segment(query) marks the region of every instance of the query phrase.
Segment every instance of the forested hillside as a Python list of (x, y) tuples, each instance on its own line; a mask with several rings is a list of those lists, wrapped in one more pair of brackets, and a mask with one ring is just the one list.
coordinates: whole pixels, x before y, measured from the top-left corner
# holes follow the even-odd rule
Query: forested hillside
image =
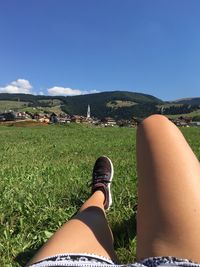
[(190, 98), (169, 102), (165, 102), (151, 95), (139, 93), (122, 91), (113, 91), (111, 92), (105, 92), (75, 96), (47, 96), (24, 94), (5, 94), (7, 93), (0, 94), (0, 112), (10, 109), (14, 110), (32, 111), (36, 110), (38, 112), (43, 110), (48, 113), (55, 112), (64, 112), (71, 115), (81, 115), (85, 116), (87, 111), (87, 106), (90, 105), (91, 111), (91, 115), (99, 118), (108, 117), (112, 117), (116, 119), (130, 119), (133, 117), (138, 117), (143, 118), (151, 114), (160, 113), (167, 115), (189, 114), (193, 112), (200, 112), (200, 98)]
[(76, 96), (39, 96), (24, 94), (0, 94), (0, 100), (7, 100), (21, 102), (26, 102), (28, 107), (51, 107), (55, 104), (55, 100), (59, 101), (59, 104), (62, 111), (71, 114), (86, 115), (87, 107), (89, 104), (91, 108), (91, 115), (100, 118), (102, 118), (106, 116), (110, 116), (119, 119), (128, 119), (134, 116), (139, 117), (144, 117), (151, 114), (156, 113), (158, 109), (157, 106), (158, 104), (162, 105), (163, 101), (153, 96), (145, 94), (129, 92), (115, 91), (113, 92), (106, 92)]

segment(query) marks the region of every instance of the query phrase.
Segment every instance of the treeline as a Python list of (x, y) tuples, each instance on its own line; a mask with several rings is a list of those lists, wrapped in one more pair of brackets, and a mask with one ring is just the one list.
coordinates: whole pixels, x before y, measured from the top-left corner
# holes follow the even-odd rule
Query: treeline
[(163, 108), (162, 113), (166, 115), (172, 115), (181, 114), (185, 114), (198, 110), (200, 107), (199, 105), (190, 105), (184, 104), (182, 105), (175, 105), (168, 107)]
[[(110, 92), (106, 92), (83, 95), (75, 96), (45, 96), (25, 94), (5, 94), (7, 93), (0, 94), (0, 100), (20, 101), (27, 102), (27, 106), (32, 107), (51, 107), (55, 105), (60, 105), (62, 111), (68, 114), (73, 115), (81, 115), (86, 116), (88, 104), (91, 108), (91, 115), (101, 119), (105, 117), (112, 117), (116, 119), (130, 119), (133, 117), (143, 118), (152, 114), (161, 113), (165, 115), (176, 114), (186, 114), (196, 110), (200, 108), (200, 105), (191, 105), (186, 103), (182, 104), (177, 102), (171, 102), (169, 106), (164, 106), (169, 103), (163, 101), (153, 96), (145, 94), (139, 93), (130, 92), (122, 91), (114, 91)], [(131, 106), (116, 107), (114, 104), (113, 107), (107, 105), (110, 103), (117, 104), (116, 101), (128, 101), (134, 104)]]
[[(129, 119), (134, 116), (139, 117), (144, 117), (153, 113), (158, 112), (156, 105), (163, 104), (163, 101), (153, 96), (139, 93), (126, 92), (118, 91), (113, 92), (106, 92), (94, 94), (77, 96), (66, 98), (62, 106), (61, 107), (63, 111), (67, 113), (72, 114), (86, 115), (87, 110), (87, 106), (90, 105), (91, 109), (91, 115), (99, 118), (108, 117), (112, 117), (116, 119)], [(138, 104), (128, 107), (113, 108), (106, 105), (110, 102), (118, 101), (116, 100), (125, 101), (130, 101)]]
[(114, 117), (118, 119), (130, 119), (134, 117), (143, 118), (153, 114), (159, 113), (159, 110), (155, 104), (151, 103), (145, 103), (141, 104), (138, 104), (133, 106), (120, 108), (114, 109), (111, 110), (110, 115), (112, 117)]
[[(119, 120), (120, 119), (124, 119), (128, 120), (134, 117), (144, 118), (152, 114), (160, 113), (160, 109), (158, 109), (157, 105), (150, 103), (146, 103), (142, 104), (138, 104), (133, 106), (127, 107), (112, 108), (104, 105), (97, 105), (99, 106), (92, 105), (91, 108), (91, 115), (95, 117), (97, 117), (101, 119), (105, 117), (111, 117)], [(86, 105), (81, 107), (83, 108), (77, 107), (73, 107), (73, 111), (72, 113), (69, 107), (70, 106), (64, 106), (63, 104), (62, 108), (63, 112), (65, 112), (71, 115), (72, 114), (77, 114), (81, 115), (86, 116), (87, 109), (87, 105), (85, 104)]]

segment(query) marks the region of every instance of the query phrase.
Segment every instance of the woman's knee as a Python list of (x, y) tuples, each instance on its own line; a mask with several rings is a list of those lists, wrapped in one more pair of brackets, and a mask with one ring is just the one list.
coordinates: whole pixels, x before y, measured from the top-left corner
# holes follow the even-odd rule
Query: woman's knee
[(143, 125), (150, 124), (159, 124), (165, 122), (163, 123), (169, 122), (169, 120), (166, 116), (158, 114), (154, 114), (152, 115), (151, 115), (144, 119), (142, 122)]
[(155, 115), (151, 115), (143, 120), (141, 124), (139, 125), (138, 130), (138, 131), (145, 130), (150, 129), (148, 128), (152, 129), (152, 128), (154, 129), (158, 127), (162, 127), (170, 125), (171, 123), (168, 118), (162, 115), (158, 114), (153, 114)]

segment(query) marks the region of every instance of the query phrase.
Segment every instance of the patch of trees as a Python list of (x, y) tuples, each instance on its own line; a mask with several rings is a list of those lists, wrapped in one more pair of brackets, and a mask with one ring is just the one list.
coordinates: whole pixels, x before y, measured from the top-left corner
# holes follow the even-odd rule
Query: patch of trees
[[(100, 118), (108, 117), (112, 117), (118, 119), (130, 119), (134, 116), (144, 117), (151, 114), (158, 113), (157, 104), (163, 103), (162, 101), (152, 96), (144, 94), (120, 91), (116, 91), (114, 92), (104, 92), (96, 94), (82, 95), (65, 98), (64, 103), (61, 108), (63, 112), (70, 114), (77, 114), (86, 116), (87, 110), (87, 106), (90, 105), (91, 109), (91, 115)], [(106, 106), (108, 102), (115, 103), (116, 100), (127, 101), (132, 101), (139, 104), (129, 107), (114, 108)]]
[(111, 116), (112, 117), (114, 117), (118, 119), (125, 119), (129, 120), (134, 117), (143, 118), (144, 118), (150, 115), (159, 113), (159, 110), (155, 104), (150, 103), (146, 103), (144, 104), (140, 104), (129, 107), (123, 107), (116, 109), (112, 109)]
[(192, 120), (193, 121), (200, 121), (200, 115), (197, 115), (193, 117)]
[[(116, 108), (114, 109), (103, 104), (96, 105), (92, 104), (91, 105), (91, 115), (100, 119), (104, 118), (105, 117), (110, 117), (114, 118), (118, 120), (122, 119), (129, 120), (134, 117), (144, 118), (145, 117), (150, 116), (148, 115), (159, 113), (159, 110), (155, 104), (150, 103), (146, 103), (144, 104), (138, 104), (133, 106)], [(72, 106), (69, 104), (64, 106), (63, 104), (62, 108), (62, 111), (71, 115), (76, 114), (86, 116), (87, 108), (87, 103), (82, 103), (82, 105), (72, 105)]]
[(182, 114), (186, 114), (194, 111), (199, 109), (200, 107), (197, 105), (190, 105), (184, 104), (179, 106), (175, 105), (171, 106), (163, 109), (163, 114), (168, 115)]

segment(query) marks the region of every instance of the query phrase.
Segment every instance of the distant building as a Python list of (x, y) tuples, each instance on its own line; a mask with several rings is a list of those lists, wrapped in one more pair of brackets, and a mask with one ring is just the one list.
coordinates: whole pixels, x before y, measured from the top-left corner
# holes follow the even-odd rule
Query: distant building
[(28, 114), (27, 116), (26, 112), (17, 112), (15, 113), (16, 119), (17, 120), (24, 120), (28, 118)]
[(14, 113), (15, 112), (4, 112), (6, 113), (1, 113), (0, 116), (0, 121), (13, 121), (17, 118), (16, 117)]
[(197, 121), (193, 121), (188, 124), (191, 126), (196, 126), (200, 127), (200, 120), (199, 122)]
[(6, 121), (6, 119), (4, 115), (5, 114), (0, 114), (0, 122)]
[(136, 119), (138, 118), (133, 117), (130, 121), (131, 126), (134, 127), (138, 126), (141, 121), (142, 120)]
[(80, 123), (82, 122), (82, 116), (76, 115), (72, 115), (71, 118), (71, 122)]
[(116, 125), (116, 121), (112, 118), (110, 117), (106, 117), (102, 119), (101, 122), (106, 126), (112, 126)]
[(182, 116), (178, 118), (169, 118), (169, 120), (173, 122), (176, 126), (182, 126), (184, 127), (189, 126), (192, 120), (193, 119), (186, 117), (182, 117)]
[(54, 113), (53, 112), (50, 116), (50, 122), (53, 123), (57, 123), (58, 121), (58, 116)]
[(91, 116), (91, 112), (90, 105), (88, 105), (87, 112), (87, 114), (85, 122), (88, 123), (94, 123), (94, 120)]
[(121, 127), (130, 127), (131, 125), (129, 120), (118, 120), (117, 123), (118, 126)]
[(87, 112), (87, 119), (90, 119), (91, 117), (90, 109), (90, 105), (88, 105)]
[(71, 118), (70, 117), (66, 117), (65, 119), (65, 123), (70, 123), (71, 122)]

